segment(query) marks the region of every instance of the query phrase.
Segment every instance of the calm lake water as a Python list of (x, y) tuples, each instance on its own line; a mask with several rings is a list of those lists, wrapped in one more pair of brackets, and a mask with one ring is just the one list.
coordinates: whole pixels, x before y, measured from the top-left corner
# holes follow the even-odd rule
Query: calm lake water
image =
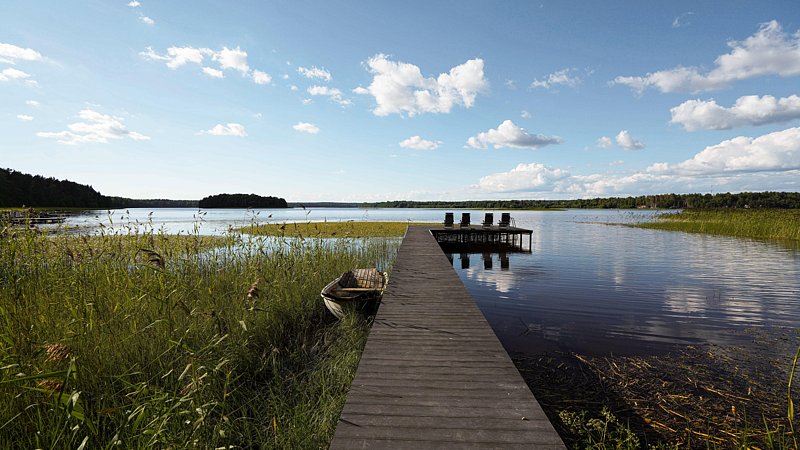
[[(652, 220), (653, 211), (568, 210), (556, 212), (512, 211), (517, 226), (533, 229), (532, 253), (486, 254), (452, 254), (454, 266), (508, 351), (534, 355), (546, 351), (564, 351), (592, 355), (629, 355), (656, 354), (687, 344), (746, 345), (754, 328), (785, 327), (797, 328), (800, 323), (800, 249), (782, 244), (742, 239), (632, 228), (617, 224)], [(119, 229), (134, 226), (176, 233), (216, 234), (254, 222), (317, 221), (442, 221), (445, 209), (358, 209), (316, 208), (249, 211), (237, 210), (145, 209), (112, 212), (100, 211), (69, 218), (67, 225), (96, 228), (99, 223)], [(452, 210), (472, 213), (473, 222), (480, 222), (483, 211)]]

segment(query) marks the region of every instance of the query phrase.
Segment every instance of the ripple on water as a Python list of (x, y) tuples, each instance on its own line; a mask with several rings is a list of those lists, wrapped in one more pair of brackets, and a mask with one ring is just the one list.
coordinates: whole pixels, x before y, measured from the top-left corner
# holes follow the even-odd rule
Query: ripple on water
[(462, 268), (461, 255), (455, 254), (453, 265), (509, 351), (533, 354), (549, 349), (599, 355), (625, 355), (656, 354), (687, 344), (747, 345), (750, 340), (741, 330), (750, 327), (798, 327), (800, 323), (800, 253), (796, 248), (775, 243), (734, 238), (640, 229), (607, 224), (633, 221), (642, 218), (613, 211), (567, 211), (560, 213), (514, 213), (518, 226), (534, 229), (533, 253), (508, 255), (508, 269), (500, 270), (499, 255), (494, 253), (490, 271), (482, 262), (488, 255), (470, 255), (470, 268)]

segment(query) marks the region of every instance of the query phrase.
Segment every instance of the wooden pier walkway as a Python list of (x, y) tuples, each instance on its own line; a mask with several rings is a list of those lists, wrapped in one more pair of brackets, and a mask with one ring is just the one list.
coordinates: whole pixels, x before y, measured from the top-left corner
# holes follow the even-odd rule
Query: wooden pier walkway
[(383, 448), (459, 448), (521, 448), (564, 449), (564, 445), (487, 322), (427, 227), (411, 226), (404, 238), (336, 430), (330, 449)]

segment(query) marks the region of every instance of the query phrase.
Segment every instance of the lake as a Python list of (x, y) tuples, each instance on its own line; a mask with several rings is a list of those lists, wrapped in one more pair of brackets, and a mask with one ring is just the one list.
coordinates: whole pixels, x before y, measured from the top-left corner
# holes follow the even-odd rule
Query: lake
[[(534, 230), (530, 253), (451, 255), (455, 269), (508, 351), (532, 355), (552, 351), (593, 355), (652, 355), (690, 344), (747, 345), (753, 328), (796, 327), (800, 324), (800, 250), (795, 246), (743, 239), (633, 228), (620, 225), (653, 219), (654, 211), (586, 210), (511, 212), (517, 226)], [(440, 222), (446, 209), (419, 209), (294, 208), (270, 210), (131, 209), (126, 211), (97, 211), (70, 217), (65, 224), (95, 230), (100, 223), (119, 231), (131, 227), (159, 229), (167, 233), (217, 234), (256, 222), (315, 221), (385, 221)], [(456, 213), (471, 212), (473, 222), (479, 223), (484, 211), (448, 210)]]

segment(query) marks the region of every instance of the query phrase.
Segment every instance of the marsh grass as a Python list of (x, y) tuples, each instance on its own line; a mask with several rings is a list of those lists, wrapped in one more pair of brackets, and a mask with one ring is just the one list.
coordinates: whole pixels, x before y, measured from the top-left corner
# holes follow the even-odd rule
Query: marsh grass
[(345, 221), (343, 222), (312, 222), (253, 225), (239, 229), (241, 232), (253, 235), (299, 237), (347, 237), (351, 238), (358, 237), (400, 237), (404, 236), (409, 223), (405, 222), (367, 222)]
[(674, 213), (660, 214), (657, 222), (642, 223), (634, 226), (642, 228), (657, 229), (732, 236), (759, 239), (787, 240), (800, 241), (800, 209), (692, 209)]
[(0, 448), (216, 448), (323, 448), (328, 445), (366, 338), (368, 322), (354, 314), (337, 323), (319, 302), (319, 290), (329, 281), (352, 267), (376, 266), (387, 271), (399, 246), (396, 239), (302, 239), (246, 238), (234, 233), (223, 237), (171, 236), (151, 232), (88, 236), (48, 235), (24, 229), (0, 234)]
[(666, 355), (650, 356), (610, 356), (552, 355), (536, 357), (515, 356), (514, 360), (538, 400), (569, 448), (597, 449), (652, 448), (720, 449), (798, 449), (794, 430), (796, 395), (792, 388), (800, 350), (790, 350), (794, 359), (784, 350), (797, 349), (798, 334), (788, 328), (785, 333), (753, 335), (762, 345), (781, 346), (781, 358), (767, 359), (759, 348), (748, 351), (733, 347), (689, 347)]

